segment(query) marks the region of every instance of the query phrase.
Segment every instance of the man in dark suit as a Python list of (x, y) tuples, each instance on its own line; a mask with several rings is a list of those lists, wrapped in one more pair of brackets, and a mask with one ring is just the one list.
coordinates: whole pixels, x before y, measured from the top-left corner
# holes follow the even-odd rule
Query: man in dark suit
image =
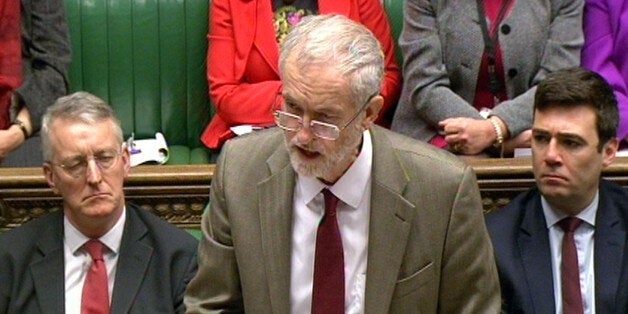
[[(628, 193), (617, 185), (601, 179), (601, 171), (614, 160), (618, 146), (616, 135), (618, 120), (617, 104), (610, 86), (597, 74), (577, 68), (555, 72), (539, 85), (536, 93), (532, 141), (532, 159), (536, 187), (514, 199), (507, 207), (487, 216), (486, 221), (493, 243), (500, 277), (504, 312), (512, 313), (628, 313), (628, 255), (626, 251), (626, 229), (628, 222)], [(575, 223), (571, 229), (564, 226), (569, 222)]]
[(199, 271), (188, 287), (184, 300), (190, 313), (224, 312), (279, 313), (498, 313), (500, 305), (498, 281), (492, 249), (484, 224), (480, 197), (473, 170), (453, 155), (373, 125), (384, 100), (379, 94), (384, 70), (384, 57), (377, 39), (363, 26), (344, 17), (319, 15), (305, 19), (292, 29), (282, 46), (280, 62), (283, 86), (275, 116), (278, 127), (229, 140), (221, 152), (211, 190), (211, 208), (203, 217), (203, 235), (199, 248)]
[(44, 174), (52, 190), (63, 198), (63, 210), (54, 212), (0, 236), (0, 313), (118, 313), (184, 313), (183, 296), (186, 285), (196, 272), (197, 267), (196, 254), (197, 242), (192, 236), (134, 205), (124, 203), (123, 182), (130, 169), (130, 155), (124, 144), (120, 124), (110, 107), (97, 97), (83, 91), (61, 98), (47, 110), (42, 122), (42, 134), (44, 158)]

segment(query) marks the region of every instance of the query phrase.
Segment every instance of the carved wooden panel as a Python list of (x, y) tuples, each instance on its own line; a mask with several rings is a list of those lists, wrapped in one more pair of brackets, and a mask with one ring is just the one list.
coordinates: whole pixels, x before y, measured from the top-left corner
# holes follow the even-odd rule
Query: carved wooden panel
[[(156, 214), (179, 227), (188, 228), (199, 228), (201, 215), (209, 199), (209, 189), (214, 172), (215, 165), (147, 165), (133, 168), (130, 175), (125, 182), (125, 191), (126, 199)], [(40, 168), (0, 168), (0, 231), (14, 228), (32, 219), (61, 208), (61, 199), (52, 193), (47, 184)], [(534, 185), (530, 158), (511, 158), (509, 159), (464, 159), (467, 163), (473, 167), (476, 173), (484, 207), (486, 213), (502, 208), (514, 197)], [(602, 175), (608, 179), (628, 188), (628, 157), (620, 157)]]
[[(197, 228), (200, 224), (200, 217), (209, 199), (209, 189), (214, 170), (214, 165), (154, 166), (155, 165), (134, 167), (125, 182), (125, 195), (127, 200), (136, 204), (147, 210), (151, 211), (177, 226), (185, 228)], [(53, 194), (46, 181), (40, 168), (0, 168), (0, 230), (12, 229), (32, 219), (54, 210), (62, 209), (61, 198)]]

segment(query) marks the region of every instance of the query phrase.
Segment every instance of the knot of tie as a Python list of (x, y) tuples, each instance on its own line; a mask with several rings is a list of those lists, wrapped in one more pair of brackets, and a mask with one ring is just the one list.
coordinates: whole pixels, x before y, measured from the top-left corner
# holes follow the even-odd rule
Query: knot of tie
[(102, 261), (103, 260), (103, 256), (104, 246), (100, 241), (95, 239), (90, 239), (92, 240), (87, 241), (84, 245), (91, 257), (94, 261), (100, 260)]
[(559, 221), (558, 224), (565, 232), (569, 232), (573, 233), (580, 225), (582, 222), (582, 220), (576, 217), (569, 216)]
[(336, 214), (336, 210), (339, 199), (328, 189), (326, 188), (321, 191), (323, 192), (325, 203), (325, 216), (333, 216)]

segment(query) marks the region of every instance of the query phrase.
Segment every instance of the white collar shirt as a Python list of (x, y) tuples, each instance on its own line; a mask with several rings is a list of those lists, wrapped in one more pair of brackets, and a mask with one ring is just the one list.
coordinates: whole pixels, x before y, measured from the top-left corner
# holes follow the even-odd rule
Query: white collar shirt
[[(583, 300), (583, 308), (585, 314), (595, 314), (595, 288), (594, 265), (594, 240), (595, 222), (599, 200), (599, 190), (590, 205), (577, 215), (583, 222), (574, 233), (574, 237), (578, 258), (581, 291)], [(562, 248), (562, 241), (564, 233), (561, 227), (556, 224), (567, 216), (553, 209), (543, 196), (541, 202), (549, 233), (549, 238), (552, 261), (552, 268), (556, 313), (563, 313), (562, 304), (561, 272)]]
[[(84, 235), (70, 223), (67, 217), (64, 216), (64, 254), (65, 268), (65, 314), (75, 313), (80, 314), (81, 306), (82, 291), (85, 278), (92, 262), (90, 255), (82, 246), (90, 239)], [(107, 247), (103, 255), (107, 271), (108, 279), (108, 287), (110, 303), (114, 284), (116, 269), (126, 216), (126, 208), (123, 208), (122, 214), (114, 226), (104, 235), (98, 239)]]
[(291, 313), (309, 313), (311, 309), (314, 261), (317, 227), (324, 213), (324, 198), (321, 192), (326, 187), (339, 198), (337, 218), (342, 240), (345, 265), (345, 313), (363, 313), (366, 275), (370, 206), (371, 184), (371, 173), (373, 157), (373, 149), (370, 134), (368, 130), (363, 133), (363, 141), (361, 150), (357, 158), (349, 168), (335, 184), (329, 187), (314, 177), (297, 176), (293, 202), (294, 213), (293, 218), (291, 268), (291, 287), (290, 291)]

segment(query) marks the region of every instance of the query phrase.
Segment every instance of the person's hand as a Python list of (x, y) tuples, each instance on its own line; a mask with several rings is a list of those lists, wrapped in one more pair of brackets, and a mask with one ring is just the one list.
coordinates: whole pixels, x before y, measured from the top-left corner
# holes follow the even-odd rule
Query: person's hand
[(451, 151), (458, 154), (469, 155), (477, 155), (493, 144), (497, 136), (491, 122), (487, 120), (481, 120), (459, 117), (461, 118), (451, 118), (438, 122), (445, 134), (445, 139), (449, 145)]

